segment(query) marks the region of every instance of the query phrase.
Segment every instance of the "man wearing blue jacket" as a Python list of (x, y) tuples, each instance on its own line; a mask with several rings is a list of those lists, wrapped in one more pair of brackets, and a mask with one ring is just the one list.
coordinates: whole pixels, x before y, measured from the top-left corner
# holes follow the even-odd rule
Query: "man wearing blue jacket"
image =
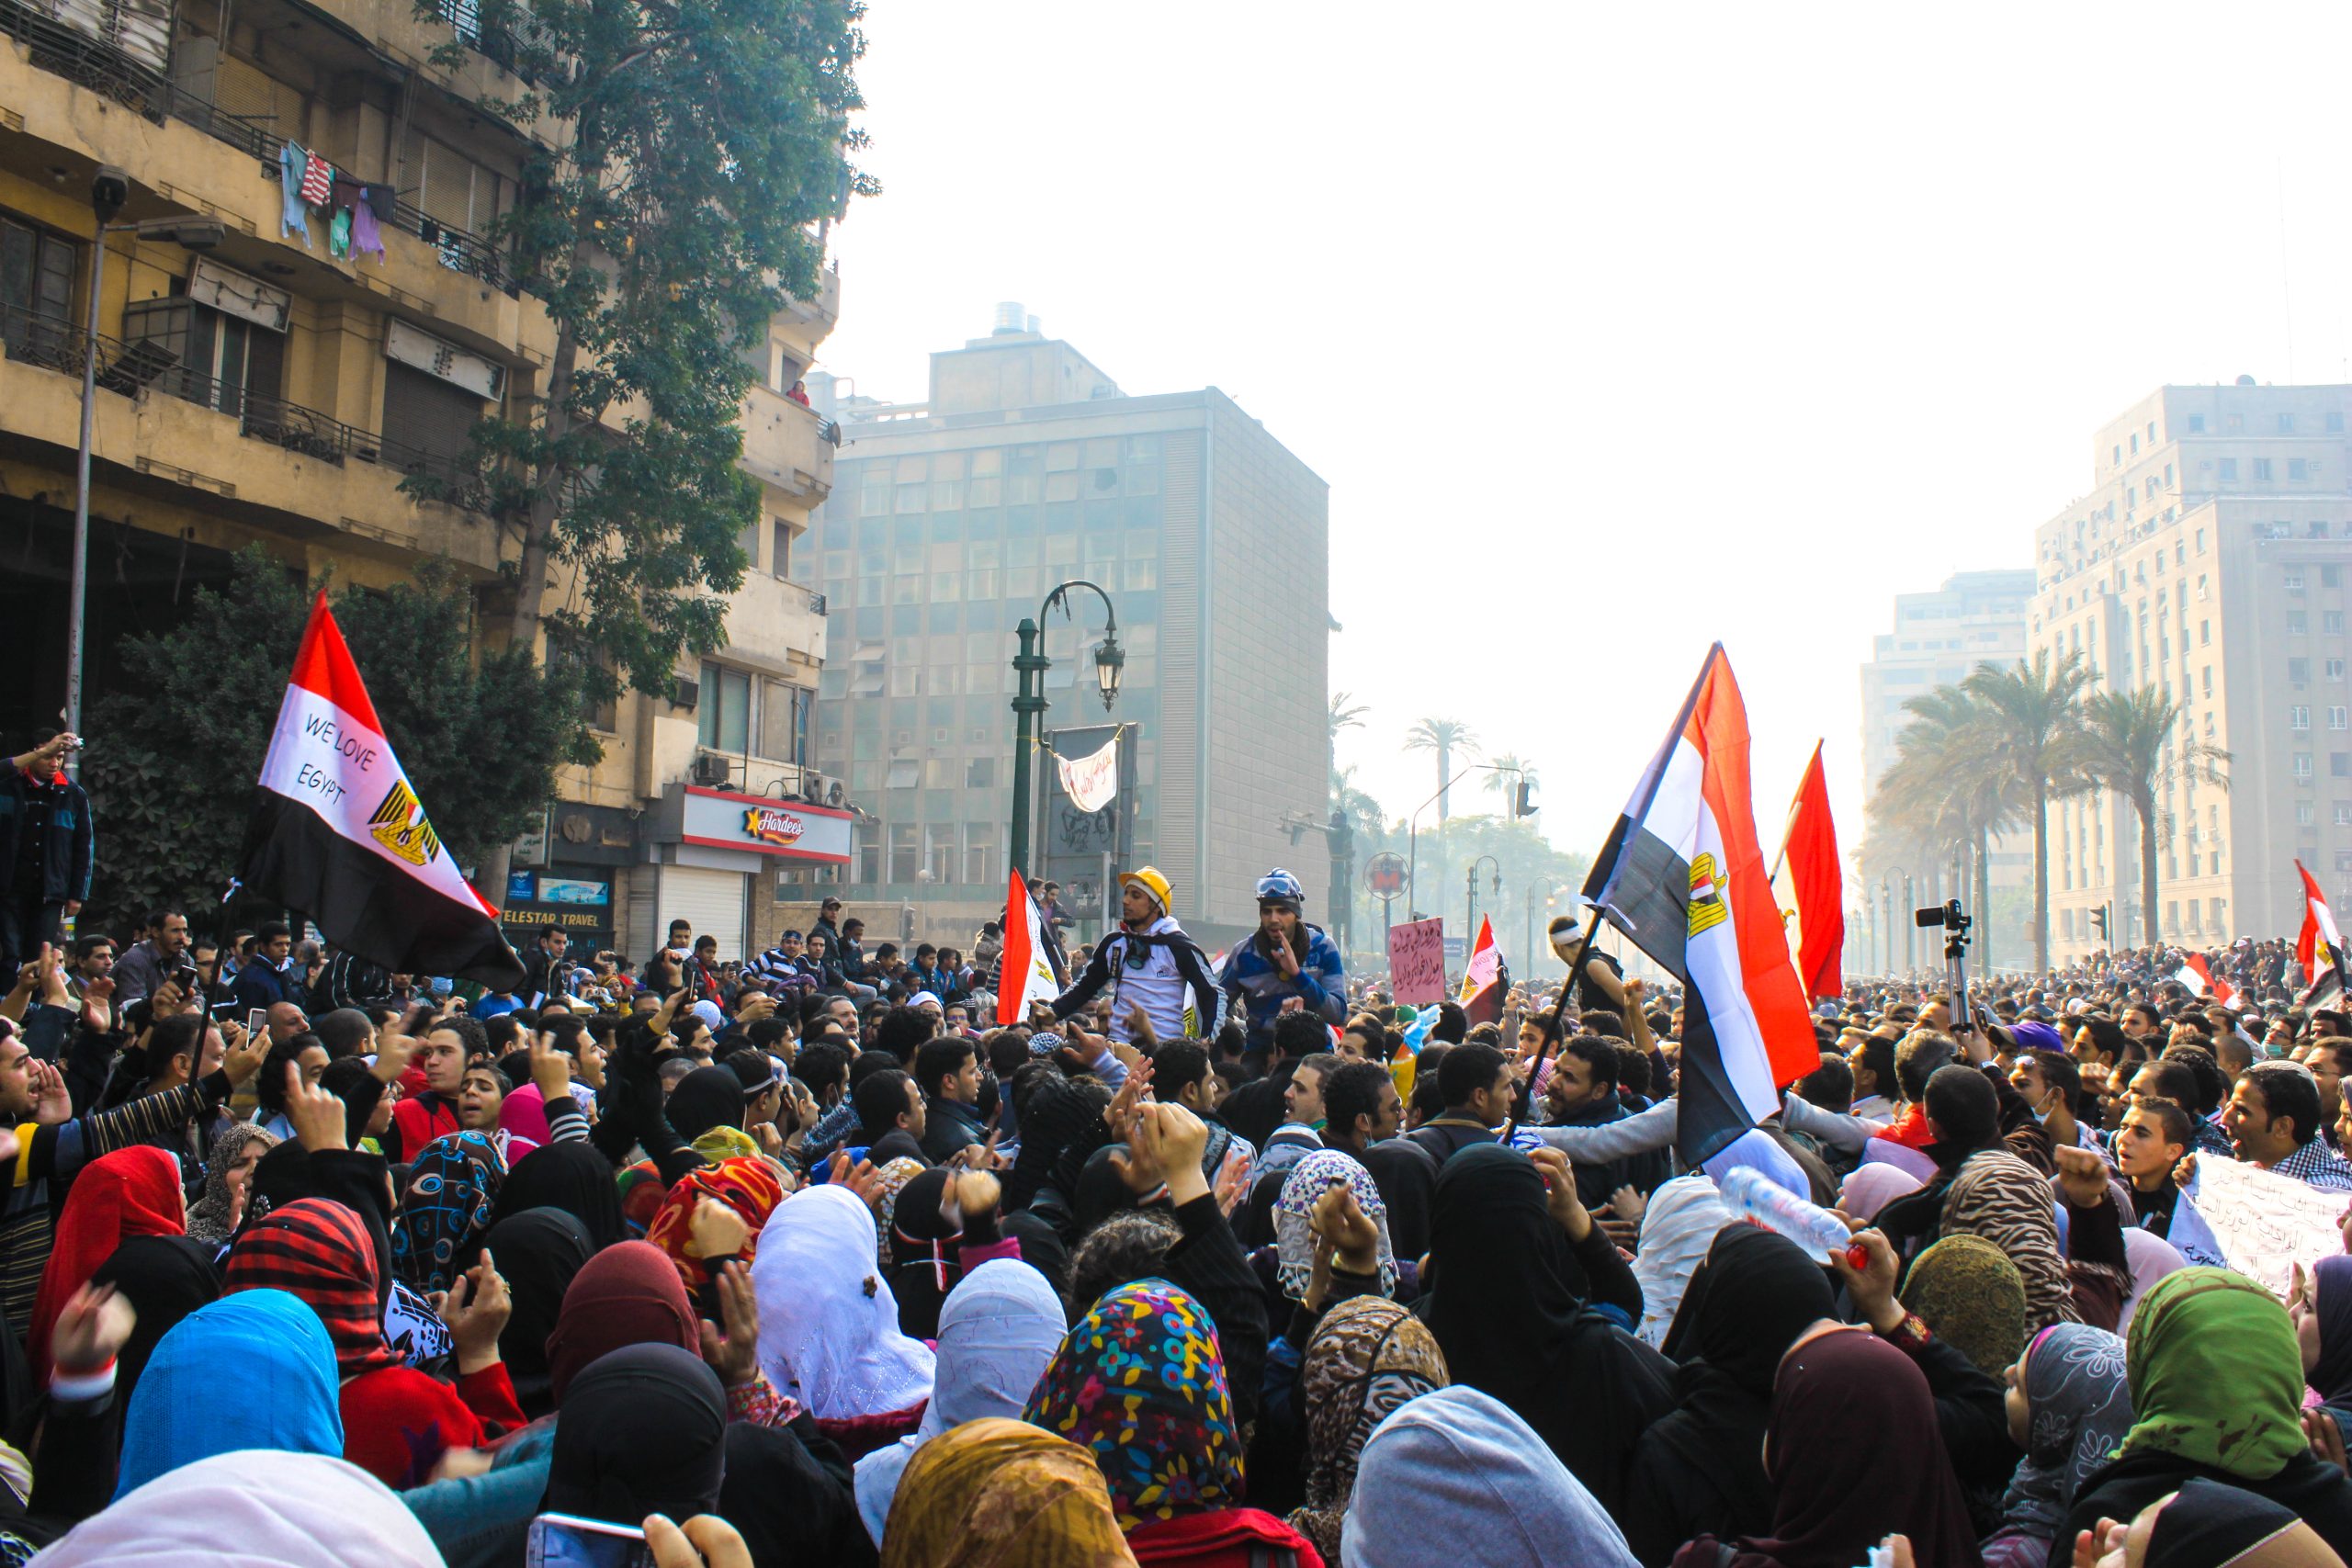
[(1346, 980), (1340, 953), (1322, 930), (1303, 920), (1304, 888), (1295, 875), (1277, 867), (1258, 882), (1257, 894), (1261, 922), (1257, 933), (1233, 949), (1220, 978), (1221, 987), (1236, 1005), (1246, 1008), (1249, 1052), (1261, 1053), (1271, 1049), (1272, 1026), (1290, 998), (1296, 998), (1302, 1009), (1335, 1027), (1346, 1021)]
[(63, 771), (64, 758), (79, 739), (68, 733), (40, 737), (33, 749), (10, 759), (0, 777), (0, 875), (6, 878), (6, 897), (0, 899), (0, 973), (13, 982), (20, 965), (38, 956), (44, 942), (62, 946), (64, 919), (77, 914), (89, 891), (94, 860), (93, 829), (88, 798), (80, 784)]

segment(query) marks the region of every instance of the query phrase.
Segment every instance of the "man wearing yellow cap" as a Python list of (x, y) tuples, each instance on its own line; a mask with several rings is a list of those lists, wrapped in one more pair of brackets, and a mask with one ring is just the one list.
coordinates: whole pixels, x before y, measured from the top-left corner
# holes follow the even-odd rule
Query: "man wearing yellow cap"
[(1213, 1034), (1218, 1023), (1221, 994), (1206, 954), (1182, 930), (1171, 914), (1172, 891), (1165, 876), (1153, 866), (1122, 874), (1122, 925), (1097, 943), (1086, 970), (1052, 1005), (1056, 1018), (1066, 1018), (1091, 1003), (1108, 985), (1111, 988), (1111, 1035), (1123, 1043), (1132, 1035), (1127, 1014), (1140, 1005), (1158, 1038), (1168, 1041)]

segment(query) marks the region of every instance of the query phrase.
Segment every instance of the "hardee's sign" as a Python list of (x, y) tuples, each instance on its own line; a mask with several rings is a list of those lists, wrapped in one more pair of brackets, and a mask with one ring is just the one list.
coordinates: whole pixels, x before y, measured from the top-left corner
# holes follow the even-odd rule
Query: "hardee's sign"
[(786, 846), (797, 844), (806, 829), (803, 818), (796, 813), (774, 807), (746, 808), (743, 830), (748, 836), (765, 842)]

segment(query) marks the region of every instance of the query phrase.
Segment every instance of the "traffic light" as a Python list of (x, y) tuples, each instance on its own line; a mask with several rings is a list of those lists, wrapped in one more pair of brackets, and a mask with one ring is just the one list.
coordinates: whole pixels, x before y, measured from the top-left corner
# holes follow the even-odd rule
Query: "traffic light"
[(1516, 787), (1512, 815), (1516, 818), (1522, 818), (1532, 815), (1535, 808), (1532, 802), (1532, 786), (1522, 779)]
[(2108, 909), (2104, 905), (2094, 908), (2091, 912), (2091, 919), (2102, 942), (2108, 941), (2109, 933), (2109, 917)]

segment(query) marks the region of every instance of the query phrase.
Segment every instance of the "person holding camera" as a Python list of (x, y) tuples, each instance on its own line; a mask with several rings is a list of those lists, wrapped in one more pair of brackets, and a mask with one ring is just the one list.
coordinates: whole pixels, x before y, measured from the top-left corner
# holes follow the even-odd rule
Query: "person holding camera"
[(88, 894), (94, 862), (93, 827), (88, 798), (80, 783), (63, 771), (64, 758), (82, 744), (71, 732), (40, 735), (33, 749), (14, 756), (0, 784), (0, 863), (6, 867), (6, 897), (0, 899), (0, 974), (13, 973), (47, 943), (62, 945), (64, 919), (77, 914)]

